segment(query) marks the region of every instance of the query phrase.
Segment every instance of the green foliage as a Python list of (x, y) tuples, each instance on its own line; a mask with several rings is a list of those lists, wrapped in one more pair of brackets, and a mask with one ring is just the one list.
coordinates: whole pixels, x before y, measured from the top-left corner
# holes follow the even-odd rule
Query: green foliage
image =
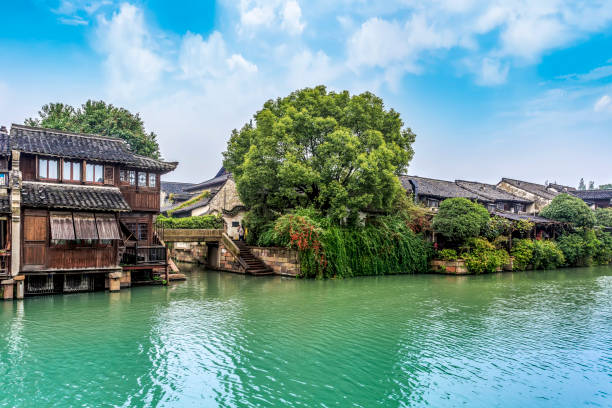
[(439, 251), (435, 254), (436, 258), (447, 261), (453, 261), (458, 259), (458, 255), (455, 249), (443, 249)]
[(158, 159), (160, 155), (156, 134), (152, 132), (146, 133), (143, 122), (138, 113), (134, 114), (123, 108), (119, 108), (101, 101), (89, 100), (77, 109), (69, 105), (61, 103), (52, 103), (44, 105), (38, 113), (39, 118), (29, 118), (25, 120), (25, 125), (82, 133), (89, 133), (119, 138), (125, 140), (129, 145), (134, 153)]
[(440, 205), (438, 213), (433, 217), (433, 228), (435, 232), (440, 234), (452, 242), (456, 243), (460, 243), (464, 242), (468, 239), (477, 237), (484, 231), (488, 224), (489, 220), (489, 212), (481, 205), (473, 202), (465, 198), (452, 198), (443, 201)]
[(570, 223), (577, 227), (581, 227), (592, 228), (595, 224), (595, 217), (594, 213), (587, 205), (584, 201), (577, 197), (566, 194), (560, 194), (554, 198), (551, 203), (542, 209), (540, 215), (546, 218), (558, 221)]
[(157, 218), (156, 222), (165, 228), (188, 229), (223, 229), (223, 220), (221, 215), (207, 215), (178, 218), (171, 218), (160, 215)]
[(586, 186), (584, 180), (584, 178), (581, 178), (578, 186), (578, 190), (586, 190)]
[(179, 210), (195, 203), (209, 196), (210, 192), (206, 190), (189, 199), (177, 206), (167, 211), (168, 215), (171, 215), (178, 210)]
[(518, 232), (520, 236), (524, 237), (528, 235), (534, 228), (535, 224), (529, 221), (525, 220), (519, 220), (515, 222), (513, 226), (514, 230)]
[(554, 269), (563, 265), (565, 261), (563, 253), (553, 241), (534, 240), (533, 243), (533, 256), (531, 264), (533, 265), (534, 269)]
[(485, 239), (481, 238), (473, 238), (468, 241), (469, 250), (461, 254), (461, 256), (466, 262), (467, 267), (470, 272), (478, 274), (488, 272), (494, 272), (509, 262), (509, 255), (505, 250), (495, 248), (495, 246)]
[(404, 128), (399, 114), (393, 110), (385, 110), (383, 100), (368, 92), (352, 96), (346, 91), (340, 93), (328, 92), (324, 86), (296, 91), (284, 98), (268, 101), (254, 117), (255, 123), (248, 123), (242, 129), (233, 131), (224, 156), (224, 167), (234, 175), (241, 199), (258, 219), (258, 228), (262, 233), (265, 225), (290, 208), (313, 207), (336, 224), (354, 224), (360, 211), (364, 209), (390, 211), (403, 192), (397, 176), (405, 170), (413, 155), (412, 144), (416, 137), (410, 129)]
[(534, 251), (534, 241), (527, 239), (522, 239), (520, 240), (515, 240), (510, 255), (514, 257), (513, 270), (526, 270), (531, 264), (533, 259)]
[(612, 239), (609, 233), (602, 231), (584, 230), (559, 237), (557, 242), (565, 257), (566, 265), (571, 266), (589, 266), (595, 264), (608, 264), (612, 259)]
[(600, 208), (596, 210), (595, 209), (596, 225), (606, 227), (612, 227), (612, 207), (608, 207), (610, 208)]
[(503, 235), (509, 235), (512, 231), (513, 226), (511, 221), (501, 217), (494, 216), (489, 219), (487, 224), (482, 234), (489, 240), (494, 240), (499, 237)]
[(612, 189), (612, 183), (607, 183), (609, 184), (604, 184), (599, 186), (600, 191), (601, 190)]

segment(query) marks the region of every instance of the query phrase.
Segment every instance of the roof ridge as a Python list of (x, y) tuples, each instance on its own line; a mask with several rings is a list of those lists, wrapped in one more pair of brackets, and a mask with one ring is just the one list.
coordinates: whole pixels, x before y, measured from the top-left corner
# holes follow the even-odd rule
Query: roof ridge
[(16, 128), (26, 130), (43, 131), (48, 133), (52, 133), (60, 135), (64, 135), (75, 136), (93, 139), (107, 140), (112, 141), (117, 141), (127, 145), (127, 141), (123, 139), (117, 137), (109, 136), (104, 136), (96, 134), (86, 133), (81, 133), (61, 130), (57, 129), (31, 126), (16, 124), (11, 124), (11, 129)]
[(35, 181), (23, 181), (22, 184), (25, 185), (30, 185), (53, 186), (59, 187), (80, 188), (87, 188), (96, 189), (111, 190), (115, 190), (120, 191), (119, 187), (110, 185), (104, 186), (82, 184), (60, 183), (45, 182)]

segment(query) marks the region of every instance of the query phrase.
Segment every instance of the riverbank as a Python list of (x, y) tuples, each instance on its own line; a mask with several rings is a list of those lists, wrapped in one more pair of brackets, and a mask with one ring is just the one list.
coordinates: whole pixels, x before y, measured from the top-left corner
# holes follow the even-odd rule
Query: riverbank
[(0, 404), (10, 406), (88, 405), (181, 407), (188, 406), (226, 407), (343, 405), (364, 406), (485, 406), (576, 407), (607, 404), (612, 338), (607, 318), (612, 312), (612, 268), (604, 267), (458, 277), (435, 275), (401, 275), (335, 280), (302, 280), (221, 273), (183, 267), (189, 280), (166, 287), (140, 287), (117, 293), (91, 293), (31, 298), (21, 302), (0, 302), (0, 373), (4, 381)]

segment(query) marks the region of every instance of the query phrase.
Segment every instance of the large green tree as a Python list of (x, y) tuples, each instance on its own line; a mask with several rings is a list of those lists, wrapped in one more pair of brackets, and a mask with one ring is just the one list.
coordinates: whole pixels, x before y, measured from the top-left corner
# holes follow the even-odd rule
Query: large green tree
[(224, 167), (234, 175), (241, 199), (251, 210), (251, 218), (270, 219), (290, 208), (313, 207), (336, 223), (353, 222), (360, 210), (389, 211), (403, 192), (397, 176), (405, 171), (413, 155), (412, 145), (416, 136), (409, 128), (405, 128), (398, 112), (385, 108), (382, 99), (369, 92), (351, 96), (348, 91), (330, 92), (323, 86), (295, 91), (286, 97), (268, 101), (254, 116), (255, 121), (247, 124), (241, 129), (233, 131), (224, 156)]
[(124, 139), (129, 145), (134, 153), (158, 159), (160, 155), (156, 134), (152, 132), (146, 133), (143, 121), (138, 114), (133, 114), (126, 109), (113, 106), (102, 101), (95, 101), (89, 100), (78, 108), (62, 103), (52, 103), (44, 105), (38, 113), (39, 117), (35, 118), (29, 118), (25, 120), (25, 125), (75, 132), (96, 134)]
[(550, 204), (543, 208), (540, 214), (543, 217), (558, 221), (570, 223), (577, 227), (581, 227), (592, 228), (596, 222), (594, 211), (590, 209), (586, 203), (580, 198), (566, 194), (559, 194), (552, 200)]

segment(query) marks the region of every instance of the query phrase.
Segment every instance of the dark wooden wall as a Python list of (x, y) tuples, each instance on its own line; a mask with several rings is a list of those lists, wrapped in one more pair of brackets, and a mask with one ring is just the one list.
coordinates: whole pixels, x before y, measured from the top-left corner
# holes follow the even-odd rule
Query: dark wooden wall
[(22, 229), (22, 270), (76, 269), (93, 268), (100, 268), (118, 266), (118, 247), (117, 240), (106, 246), (82, 247), (67, 246), (61, 247), (51, 246), (50, 235), (49, 213), (44, 210), (29, 210), (25, 209), (23, 217)]

